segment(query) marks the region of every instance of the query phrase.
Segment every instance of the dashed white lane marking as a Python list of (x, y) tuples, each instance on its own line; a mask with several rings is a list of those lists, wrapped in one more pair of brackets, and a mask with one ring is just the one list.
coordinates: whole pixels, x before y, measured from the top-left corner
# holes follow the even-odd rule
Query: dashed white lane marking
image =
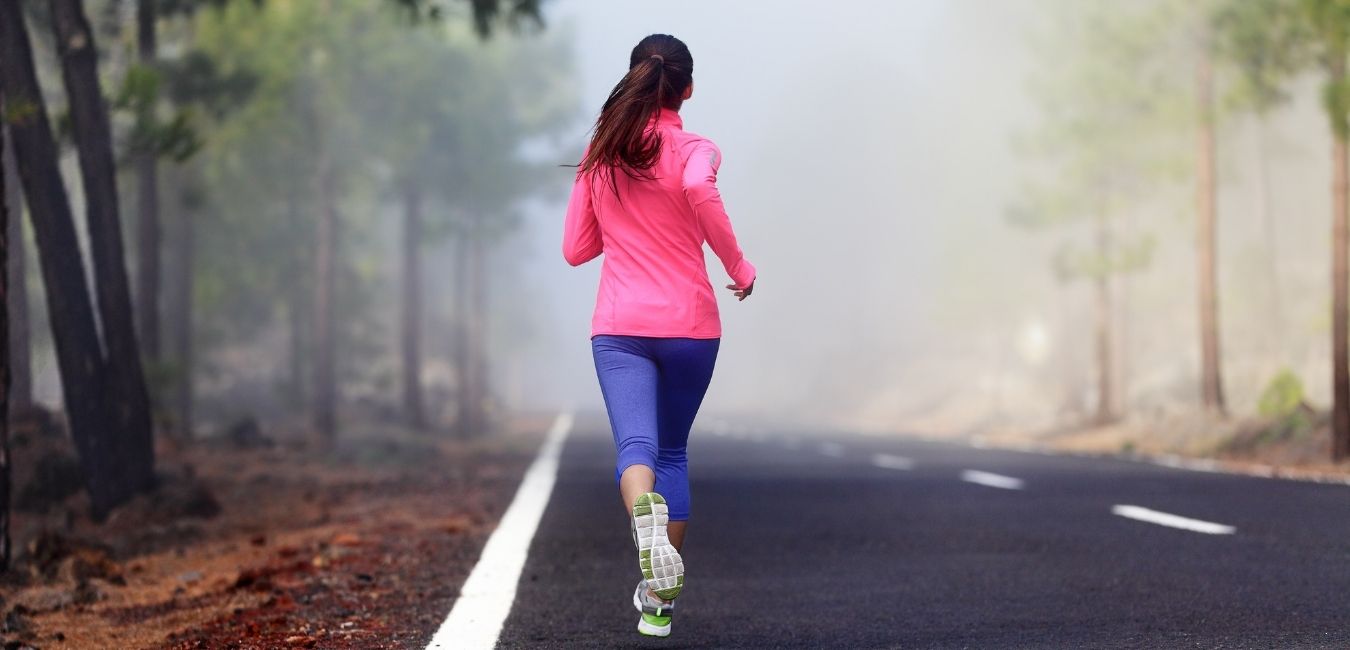
[(525, 474), (515, 496), (485, 546), (477, 563), (461, 589), (459, 597), (427, 647), (429, 649), (490, 650), (495, 646), (504, 622), (510, 611), (529, 548), (555, 483), (561, 448), (572, 427), (574, 419), (572, 413), (561, 413), (555, 420), (535, 459)]
[(872, 456), (872, 464), (878, 467), (889, 469), (904, 470), (908, 470), (912, 469), (914, 465), (914, 461), (905, 457), (881, 453), (877, 453)]
[(1220, 535), (1232, 534), (1236, 532), (1236, 527), (1189, 518), (1132, 505), (1113, 505), (1112, 513), (1126, 518), (1200, 533)]
[(1018, 490), (1023, 489), (1024, 483), (1021, 479), (975, 470), (963, 470), (960, 477), (964, 481), (990, 487), (1013, 490)]
[(819, 444), (819, 450), (821, 454), (835, 458), (839, 458), (843, 457), (845, 451), (843, 446), (840, 444), (829, 442)]

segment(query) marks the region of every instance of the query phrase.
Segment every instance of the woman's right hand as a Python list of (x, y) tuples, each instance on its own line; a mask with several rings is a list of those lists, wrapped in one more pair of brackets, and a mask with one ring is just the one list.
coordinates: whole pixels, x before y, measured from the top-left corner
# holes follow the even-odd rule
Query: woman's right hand
[(725, 288), (732, 290), (739, 301), (743, 301), (745, 298), (750, 296), (755, 286), (756, 279), (751, 282), (750, 284), (743, 288), (739, 288), (734, 284), (730, 284)]

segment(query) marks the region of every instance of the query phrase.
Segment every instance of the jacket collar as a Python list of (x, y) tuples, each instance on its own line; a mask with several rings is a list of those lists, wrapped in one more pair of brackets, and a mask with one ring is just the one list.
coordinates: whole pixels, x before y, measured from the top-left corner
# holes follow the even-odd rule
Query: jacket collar
[(682, 119), (678, 112), (667, 108), (661, 107), (655, 121), (658, 126), (672, 126), (678, 129), (683, 129)]

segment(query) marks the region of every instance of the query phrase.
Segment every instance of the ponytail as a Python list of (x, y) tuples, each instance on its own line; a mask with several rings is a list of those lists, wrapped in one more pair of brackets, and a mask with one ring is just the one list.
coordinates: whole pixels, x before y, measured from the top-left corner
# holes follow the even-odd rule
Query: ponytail
[(617, 179), (613, 170), (620, 169), (631, 178), (647, 179), (660, 156), (663, 142), (658, 131), (646, 129), (663, 107), (677, 111), (683, 100), (684, 92), (692, 82), (692, 58), (684, 44), (672, 36), (656, 34), (644, 38), (633, 50), (628, 71), (610, 93), (597, 120), (588, 152), (580, 165), (580, 174), (607, 171), (611, 185), (617, 196)]

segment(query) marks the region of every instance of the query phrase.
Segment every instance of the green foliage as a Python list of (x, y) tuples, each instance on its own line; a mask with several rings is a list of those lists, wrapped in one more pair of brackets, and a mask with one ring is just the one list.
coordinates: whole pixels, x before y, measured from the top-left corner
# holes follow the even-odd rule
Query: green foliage
[(1213, 13), (1214, 51), (1218, 59), (1232, 65), (1238, 72), (1226, 95), (1227, 105), (1237, 109), (1249, 109), (1262, 116), (1289, 99), (1285, 85), (1311, 62), (1307, 44), (1312, 35), (1309, 25), (1300, 12), (1299, 0), (1224, 0)]
[(1314, 414), (1306, 404), (1303, 384), (1291, 370), (1283, 369), (1275, 376), (1264, 390), (1258, 403), (1258, 411), (1263, 417), (1271, 418), (1272, 422), (1261, 434), (1259, 440), (1267, 443), (1292, 438), (1305, 436), (1311, 432), (1316, 424)]
[(1311, 35), (1308, 43), (1314, 56), (1328, 74), (1323, 90), (1323, 105), (1333, 132), (1337, 138), (1344, 139), (1350, 135), (1350, 97), (1345, 72), (1347, 54), (1350, 50), (1350, 0), (1301, 0), (1300, 5), (1305, 26)]
[(1304, 386), (1297, 376), (1290, 369), (1284, 369), (1275, 375), (1263, 391), (1258, 403), (1258, 411), (1262, 416), (1271, 417), (1286, 417), (1299, 411), (1305, 400)]

